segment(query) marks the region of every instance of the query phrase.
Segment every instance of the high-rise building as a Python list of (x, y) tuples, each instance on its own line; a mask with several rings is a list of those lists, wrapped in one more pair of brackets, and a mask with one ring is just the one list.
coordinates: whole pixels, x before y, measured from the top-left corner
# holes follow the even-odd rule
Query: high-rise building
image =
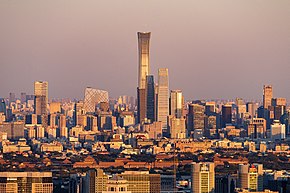
[(174, 116), (170, 115), (169, 118), (169, 134), (170, 138), (180, 139), (185, 138), (186, 138), (186, 133), (185, 118), (177, 118)]
[(107, 188), (108, 176), (104, 173), (102, 169), (96, 169), (92, 170), (89, 170), (86, 175), (85, 180), (85, 191), (83, 192), (90, 193), (104, 193), (102, 192), (107, 190)]
[(181, 118), (182, 116), (182, 112), (184, 103), (184, 99), (182, 93), (182, 91), (180, 90), (171, 90), (170, 97), (170, 115), (172, 115), (176, 117), (177, 118)]
[(34, 102), (34, 110), (36, 115), (40, 115), (47, 114), (48, 95), (48, 82), (44, 81), (38, 81), (34, 82), (34, 93), (35, 97)]
[(214, 167), (215, 169), (214, 163), (206, 162), (202, 163), (193, 163), (192, 166), (192, 187), (191, 185), (192, 191), (190, 192), (195, 193), (214, 193), (215, 191), (215, 174)]
[(261, 164), (250, 164), (252, 165), (246, 164), (240, 164), (239, 166), (238, 175), (237, 188), (247, 189), (251, 191), (262, 191), (263, 189), (263, 165)]
[(128, 191), (130, 191), (133, 193), (160, 193), (161, 187), (161, 179), (160, 174), (149, 174), (149, 172), (147, 171), (126, 171), (123, 173), (117, 175), (128, 181), (129, 186), (128, 187)]
[(154, 79), (153, 75), (148, 75), (146, 78), (146, 104), (147, 102), (146, 106), (147, 110), (146, 111), (146, 117), (151, 123), (155, 121), (155, 88)]
[(61, 103), (59, 102), (51, 102), (49, 105), (49, 110), (50, 114), (59, 113), (61, 113)]
[(232, 105), (223, 105), (222, 108), (222, 127), (226, 127), (227, 124), (232, 124)]
[(162, 122), (162, 126), (163, 128), (167, 128), (167, 117), (169, 114), (169, 86), (168, 73), (168, 69), (166, 68), (162, 68), (158, 70), (158, 85), (157, 104), (157, 121), (161, 121)]
[(53, 191), (52, 174), (51, 172), (0, 172), (0, 192), (12, 193), (16, 192), (31, 193), (52, 193)]
[(285, 139), (286, 137), (286, 129), (285, 124), (282, 124), (278, 121), (280, 120), (274, 120), (273, 125), (272, 123), (270, 131), (271, 133), (271, 139), (274, 140), (278, 140)]
[(247, 111), (251, 117), (251, 118), (255, 118), (257, 115), (257, 111), (258, 107), (257, 103), (252, 102), (248, 102), (246, 105), (247, 109)]
[(103, 191), (102, 193), (112, 193), (117, 192), (126, 193), (130, 193), (132, 192), (127, 190), (128, 188), (128, 181), (123, 179), (124, 178), (119, 177), (115, 175), (113, 177), (108, 180), (107, 187), (107, 191)]
[(139, 32), (137, 33), (138, 39), (138, 64), (139, 62), (138, 69), (138, 78), (137, 99), (137, 108), (138, 108), (137, 112), (138, 119), (138, 123), (141, 123), (145, 121), (147, 108), (146, 105), (147, 105), (146, 98), (147, 100), (146, 91), (146, 79), (147, 75), (149, 75), (150, 71), (149, 50), (149, 46), (151, 33), (149, 32)]
[(2, 97), (0, 100), (0, 112), (4, 114), (5, 116), (7, 114), (6, 105), (5, 101)]
[(250, 137), (252, 139), (262, 139), (266, 137), (266, 120), (262, 118), (253, 118), (247, 126), (248, 132), (248, 137)]
[[(205, 108), (203, 105), (195, 104), (189, 104), (188, 108), (187, 121), (187, 128), (189, 136), (195, 136), (195, 138), (198, 138), (203, 136), (203, 133), (205, 125)], [(198, 132), (201, 136), (197, 136)]]
[(273, 96), (273, 90), (271, 85), (264, 85), (263, 90), (263, 103), (264, 109), (268, 109), (271, 104)]
[(85, 89), (84, 106), (85, 113), (95, 113), (96, 109), (96, 105), (100, 103), (101, 102), (109, 102), (109, 96), (107, 91), (95, 89), (90, 87), (88, 87)]
[(150, 40), (151, 32), (139, 32), (137, 33), (138, 37), (138, 51), (139, 65), (138, 84), (138, 88), (141, 89), (145, 89), (146, 85), (146, 77), (150, 72), (149, 50), (149, 46)]

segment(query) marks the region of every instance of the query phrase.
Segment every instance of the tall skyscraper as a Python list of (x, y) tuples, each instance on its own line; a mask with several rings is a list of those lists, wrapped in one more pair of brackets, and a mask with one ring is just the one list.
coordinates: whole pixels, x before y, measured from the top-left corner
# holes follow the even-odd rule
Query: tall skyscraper
[(109, 96), (107, 91), (95, 89), (90, 87), (87, 87), (85, 90), (84, 105), (84, 109), (86, 113), (94, 113), (96, 110), (96, 105), (101, 102), (109, 102)]
[(254, 191), (262, 191), (263, 189), (263, 165), (261, 164), (251, 164), (253, 165), (245, 164), (241, 164), (239, 165), (238, 176), (238, 180), (237, 184), (238, 188), (249, 189), (247, 190)]
[(158, 88), (157, 107), (157, 121), (161, 121), (162, 122), (162, 126), (163, 128), (167, 128), (167, 117), (169, 114), (169, 86), (168, 73), (168, 69), (166, 68), (162, 68), (158, 70)]
[(215, 191), (215, 178), (214, 163), (206, 162), (204, 163), (193, 163), (192, 166), (192, 190), (191, 192), (194, 193), (214, 193)]
[(154, 79), (153, 75), (148, 75), (146, 79), (146, 92), (147, 100), (146, 98), (147, 105), (146, 118), (150, 120), (151, 123), (155, 121), (155, 88)]
[(273, 90), (271, 85), (264, 85), (263, 92), (263, 103), (264, 109), (268, 109), (271, 104), (273, 96)]
[(188, 108), (187, 121), (187, 128), (189, 136), (194, 136), (194, 138), (199, 138), (203, 136), (204, 129), (205, 125), (205, 108), (203, 105), (195, 104), (189, 104)]
[(180, 90), (171, 90), (170, 97), (170, 115), (172, 115), (176, 117), (177, 118), (181, 118), (182, 116), (182, 112), (183, 108), (184, 100), (182, 93), (182, 91)]
[(226, 127), (227, 124), (231, 124), (232, 122), (232, 105), (223, 105), (222, 108), (222, 127)]
[(40, 115), (47, 114), (48, 95), (48, 82), (44, 81), (36, 81), (34, 84), (34, 93), (35, 97), (34, 102), (35, 113), (36, 115)]
[(137, 33), (138, 37), (138, 55), (139, 61), (138, 78), (137, 99), (137, 105), (138, 109), (137, 114), (139, 123), (142, 123), (146, 117), (146, 109), (147, 111), (146, 103), (147, 105), (146, 98), (147, 100), (146, 93), (146, 76), (150, 73), (149, 56), (149, 46), (151, 33), (149, 32), (139, 32)]
[(0, 100), (0, 113), (3, 113), (5, 116), (7, 114), (6, 105), (5, 101), (2, 97)]
[(145, 89), (146, 85), (146, 76), (150, 73), (149, 56), (149, 44), (150, 40), (151, 32), (138, 32), (138, 42), (139, 60), (139, 67), (138, 84), (138, 88), (141, 89)]

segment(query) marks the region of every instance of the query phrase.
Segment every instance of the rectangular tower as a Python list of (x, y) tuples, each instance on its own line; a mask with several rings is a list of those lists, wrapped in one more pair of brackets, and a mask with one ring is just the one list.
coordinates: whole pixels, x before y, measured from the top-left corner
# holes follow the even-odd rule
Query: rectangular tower
[(269, 106), (271, 106), (271, 104), (273, 96), (273, 90), (271, 85), (264, 85), (263, 92), (263, 103), (264, 109), (268, 109)]
[(214, 163), (206, 162), (204, 163), (193, 163), (192, 166), (192, 193), (214, 193), (215, 191), (215, 178)]
[(34, 102), (34, 110), (36, 115), (40, 115), (47, 114), (48, 95), (48, 82), (44, 81), (36, 81), (34, 84), (34, 93), (35, 97)]
[(182, 111), (184, 103), (183, 94), (182, 96), (182, 91), (180, 90), (171, 90), (170, 97), (170, 115), (175, 116), (177, 118), (181, 118), (182, 116)]
[(147, 107), (146, 114), (146, 118), (150, 120), (151, 123), (155, 121), (155, 88), (154, 79), (153, 75), (148, 75), (146, 79), (146, 109)]
[(141, 123), (143, 122), (146, 116), (146, 109), (147, 111), (146, 102), (146, 98), (147, 100), (146, 93), (146, 77), (149, 73), (150, 72), (149, 57), (149, 46), (151, 33), (149, 32), (139, 32), (137, 33), (138, 37), (138, 58), (139, 62), (138, 69), (138, 86), (137, 90), (138, 110), (138, 122)]
[(161, 121), (162, 122), (162, 126), (163, 128), (167, 128), (167, 117), (169, 114), (169, 86), (168, 73), (168, 69), (166, 68), (162, 68), (158, 70), (158, 88), (157, 107), (157, 121)]

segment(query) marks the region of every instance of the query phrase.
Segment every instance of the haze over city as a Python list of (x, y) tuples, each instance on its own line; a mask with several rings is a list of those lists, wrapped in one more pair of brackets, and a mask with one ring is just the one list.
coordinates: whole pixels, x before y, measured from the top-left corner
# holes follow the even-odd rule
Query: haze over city
[(232, 1), (226, 0), (212, 1), (131, 1), (127, 0), (119, 1), (37, 1), (33, 0), (21, 1), (14, 1), (2, 0), (0, 4), (0, 21), (1, 29), (0, 38), (1, 96), (7, 96), (9, 92), (18, 93), (22, 92), (33, 93), (33, 81), (38, 80), (45, 80), (49, 82), (49, 98), (82, 98), (86, 86), (108, 90), (111, 97), (127, 94), (136, 97), (137, 76), (138, 68), (136, 31), (148, 31), (152, 33), (150, 44), (150, 63), (151, 73), (156, 76), (158, 68), (167, 67), (169, 71), (170, 89), (181, 89), (187, 99), (236, 98), (261, 99), (262, 84), (273, 84), (275, 96), (290, 98), (290, 90), (287, 84), (290, 80), (288, 73), (290, 61), (290, 1), (286, 0), (272, 1)]

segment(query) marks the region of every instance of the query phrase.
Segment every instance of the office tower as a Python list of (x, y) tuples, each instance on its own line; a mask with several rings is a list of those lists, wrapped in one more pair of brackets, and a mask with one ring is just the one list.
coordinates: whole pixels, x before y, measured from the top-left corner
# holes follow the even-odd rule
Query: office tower
[(251, 117), (252, 118), (256, 117), (257, 114), (258, 104), (253, 102), (249, 102), (246, 104), (247, 110), (247, 111)]
[(110, 108), (109, 107), (109, 103), (107, 102), (101, 102), (100, 105), (100, 110), (103, 111), (108, 112)]
[(211, 114), (216, 112), (216, 102), (212, 101), (210, 102), (206, 102), (205, 107), (205, 114), (207, 115), (211, 115)]
[(276, 120), (280, 120), (281, 116), (285, 113), (286, 109), (286, 99), (284, 98), (273, 98), (272, 101), (272, 105), (274, 109), (273, 108), (274, 112), (274, 119)]
[(9, 103), (15, 102), (16, 100), (16, 98), (15, 93), (9, 93)]
[(59, 133), (60, 137), (64, 138), (68, 138), (68, 128), (65, 126), (67, 126), (66, 123), (67, 119), (66, 121), (66, 116), (62, 114), (59, 116), (59, 124), (58, 122)]
[(263, 92), (263, 105), (266, 110), (267, 108), (268, 110), (269, 106), (271, 106), (271, 102), (273, 97), (273, 93), (272, 86), (270, 85), (264, 85)]
[(162, 68), (158, 70), (158, 86), (157, 105), (157, 121), (161, 121), (162, 122), (162, 126), (163, 128), (167, 128), (167, 117), (169, 114), (169, 86), (168, 73), (168, 69), (166, 68)]
[(141, 89), (145, 89), (146, 85), (146, 77), (150, 72), (149, 50), (149, 46), (150, 40), (151, 32), (139, 32), (137, 33), (138, 37), (138, 51), (139, 65), (138, 84), (138, 88)]
[(142, 123), (145, 120), (147, 107), (146, 106), (146, 98), (147, 100), (146, 93), (146, 76), (150, 73), (149, 54), (149, 46), (151, 33), (149, 32), (139, 32), (137, 33), (138, 39), (138, 78), (137, 99), (137, 108), (138, 108), (137, 112), (138, 119), (138, 123)]
[(262, 139), (266, 137), (266, 120), (262, 118), (254, 118), (248, 123), (247, 127), (248, 133), (248, 137), (250, 137), (252, 139)]
[(123, 111), (120, 113), (119, 120), (119, 125), (122, 127), (127, 127), (135, 125), (135, 121), (134, 112), (130, 111)]
[(250, 165), (248, 164), (239, 164), (238, 174), (238, 178), (237, 185), (238, 188), (247, 189), (251, 191), (262, 191), (263, 189), (263, 165), (261, 164), (255, 164), (255, 163)]
[(239, 105), (244, 105), (244, 102), (242, 98), (236, 98), (236, 103), (234, 103), (238, 106)]
[(102, 193), (111, 193), (116, 192), (129, 193), (133, 193), (130, 191), (128, 191), (128, 181), (123, 179), (124, 178), (119, 177), (115, 175), (113, 177), (108, 180), (107, 187), (107, 191), (103, 191)]
[(73, 119), (73, 126), (75, 126), (79, 124), (77, 121), (78, 116), (80, 115), (84, 115), (85, 113), (84, 107), (84, 103), (83, 101), (79, 101), (77, 102), (76, 102), (74, 106)]
[(7, 114), (6, 105), (5, 101), (2, 97), (0, 100), (0, 112), (4, 114), (5, 116)]
[(142, 131), (147, 132), (149, 136), (150, 139), (157, 139), (162, 137), (162, 122), (154, 122), (152, 123), (145, 123), (143, 126), (143, 127)]
[(222, 108), (222, 127), (226, 127), (227, 124), (232, 124), (232, 105), (223, 105)]
[(150, 75), (146, 76), (146, 104), (147, 102), (146, 106), (147, 110), (146, 111), (146, 118), (150, 120), (151, 123), (155, 121), (155, 88), (154, 79), (153, 75)]
[(59, 102), (51, 102), (49, 105), (49, 110), (50, 114), (59, 113), (61, 113), (61, 103)]
[(184, 99), (182, 93), (182, 91), (180, 90), (171, 90), (170, 97), (170, 115), (172, 115), (176, 117), (177, 118), (181, 118), (182, 116), (182, 112), (184, 103)]
[(44, 81), (38, 81), (34, 82), (34, 93), (35, 97), (34, 102), (34, 108), (35, 114), (40, 115), (47, 114), (48, 95), (48, 82)]
[(85, 89), (84, 106), (85, 113), (95, 113), (96, 109), (96, 105), (100, 103), (101, 102), (109, 102), (109, 96), (107, 91), (102, 90), (94, 89), (90, 87), (88, 87)]
[(41, 139), (45, 137), (45, 128), (42, 126), (36, 126), (36, 137), (37, 139)]
[(18, 192), (29, 193), (52, 193), (53, 191), (52, 174), (51, 172), (0, 172), (0, 192), (14, 193)]
[(129, 186), (128, 187), (128, 191), (130, 191), (133, 193), (160, 193), (161, 186), (161, 181), (160, 174), (149, 174), (149, 172), (147, 171), (126, 171), (118, 175), (117, 173), (117, 175), (128, 181)]
[(98, 130), (98, 128), (97, 117), (93, 115), (88, 115), (87, 118), (87, 123), (86, 130), (97, 132)]
[(205, 116), (204, 111), (205, 113), (205, 108), (203, 105), (195, 104), (189, 104), (188, 108), (187, 121), (187, 128), (189, 136), (194, 136), (194, 134), (194, 133), (199, 134), (201, 135), (201, 136), (195, 136), (197, 138), (201, 137), (204, 130), (204, 125), (205, 127), (204, 120)]
[(286, 129), (285, 124), (282, 124), (278, 121), (280, 120), (274, 120), (273, 124), (271, 124), (271, 130), (270, 128), (271, 134), (271, 138), (273, 141), (277, 140), (281, 140), (286, 138)]
[(49, 117), (49, 126), (53, 127), (57, 127), (57, 114), (51, 114), (47, 117)]
[(102, 192), (107, 190), (108, 176), (104, 173), (102, 169), (92, 169), (94, 170), (90, 170), (87, 172), (84, 181), (85, 179), (85, 191), (83, 192), (88, 193), (102, 193)]
[(177, 118), (174, 116), (170, 115), (169, 118), (169, 125), (168, 123), (169, 129), (169, 134), (170, 138), (181, 139), (186, 138), (186, 133), (185, 118)]
[(7, 133), (7, 139), (17, 140), (24, 137), (24, 122), (19, 121), (17, 122), (4, 122), (0, 124), (0, 132), (4, 132)]
[(198, 163), (193, 163), (192, 166), (192, 175), (191, 173), (192, 181), (192, 187), (191, 185), (192, 191), (190, 192), (195, 193), (214, 193), (215, 191), (215, 174), (214, 167), (215, 169), (214, 163), (207, 162), (201, 163), (202, 162)]
[(209, 115), (211, 116), (206, 116), (205, 119), (205, 136), (208, 138), (213, 138), (217, 137), (217, 117), (214, 115)]
[(22, 92), (20, 97), (21, 101), (21, 103), (25, 103), (26, 101), (26, 95), (27, 97), (26, 93)]

